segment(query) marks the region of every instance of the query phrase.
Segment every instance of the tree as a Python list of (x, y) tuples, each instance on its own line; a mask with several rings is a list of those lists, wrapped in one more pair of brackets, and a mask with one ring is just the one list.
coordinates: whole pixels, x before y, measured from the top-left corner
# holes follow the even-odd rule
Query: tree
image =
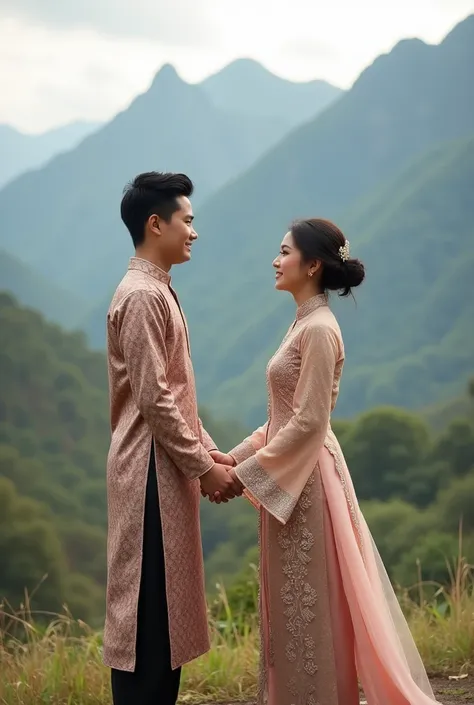
[(433, 457), (437, 459), (445, 462), (450, 466), (452, 474), (459, 476), (465, 475), (470, 469), (474, 467), (474, 425), (470, 418), (461, 418), (453, 421), (437, 441), (433, 450)]
[(450, 582), (450, 567), (457, 556), (459, 546), (458, 539), (455, 535), (434, 531), (419, 538), (411, 548), (404, 553), (399, 563), (394, 569), (393, 574), (395, 581), (402, 586), (410, 587), (418, 584), (420, 573), (422, 581), (433, 581), (440, 584), (446, 584)]
[(438, 519), (439, 525), (443, 530), (456, 534), (461, 524), (465, 535), (474, 534), (474, 466), (473, 471), (465, 477), (453, 481), (448, 488), (440, 492), (434, 510)]
[(399, 409), (391, 408), (380, 408), (361, 415), (353, 425), (345, 440), (345, 453), (357, 493), (361, 499), (388, 499), (395, 496), (402, 498), (406, 496), (413, 470), (422, 464), (430, 448), (430, 437), (427, 425), (416, 415)]
[(417, 540), (419, 536), (428, 531), (436, 525), (435, 519), (431, 513), (419, 511), (416, 507), (400, 500), (392, 500), (387, 502), (377, 501), (364, 502), (362, 506), (363, 513), (388, 572), (392, 576), (393, 570), (402, 558), (408, 547), (412, 545)]
[(47, 509), (36, 501), (20, 497), (16, 491), (12, 482), (4, 478), (0, 478), (0, 596), (14, 607), (18, 607), (25, 599), (25, 591), (33, 595), (32, 607), (55, 611), (60, 609), (64, 595), (63, 578), (65, 571), (65, 562), (59, 538)]

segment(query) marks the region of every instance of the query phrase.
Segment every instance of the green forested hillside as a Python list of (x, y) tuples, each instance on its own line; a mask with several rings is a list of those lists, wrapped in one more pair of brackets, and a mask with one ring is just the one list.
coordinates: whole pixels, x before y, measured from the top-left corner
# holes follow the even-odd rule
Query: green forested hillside
[[(357, 305), (350, 301), (332, 302), (342, 326), (346, 347), (347, 361), (337, 414), (346, 416), (382, 403), (416, 408), (454, 396), (463, 387), (470, 373), (474, 356), (474, 303), (469, 291), (470, 274), (474, 264), (474, 200), (471, 194), (474, 181), (474, 136), (432, 149), (339, 219), (352, 245), (352, 252), (367, 264), (367, 280), (356, 294)], [(246, 419), (254, 425), (264, 417), (266, 403), (264, 384), (265, 366), (294, 315), (287, 296), (272, 291), (273, 282), (269, 270), (266, 278), (262, 267), (259, 275), (249, 247), (245, 269), (231, 259), (227, 267), (228, 281), (219, 298), (214, 298), (216, 291), (208, 284), (207, 291), (189, 300), (187, 308), (195, 339), (194, 352), (203, 397), (210, 406), (231, 417), (238, 408), (246, 411)], [(247, 302), (237, 295), (240, 287), (249, 287), (255, 294), (253, 310), (247, 312), (246, 321), (238, 317)], [(208, 331), (217, 330), (223, 343), (216, 350), (199, 327)], [(234, 295), (233, 315), (222, 299)], [(275, 252), (279, 240), (275, 236)]]
[[(472, 217), (472, 200), (465, 196), (472, 187), (470, 135), (474, 134), (474, 89), (469, 77), (474, 54), (474, 15), (461, 24), (438, 46), (428, 46), (417, 40), (403, 42), (365, 71), (352, 89), (314, 121), (296, 131), (242, 177), (213, 197), (198, 213), (197, 224), (203, 234), (189, 270), (175, 275), (193, 329), (195, 359), (200, 389), (207, 404), (223, 413), (246, 408), (249, 422), (259, 423), (265, 408), (263, 373), (266, 363), (291, 318), (291, 310), (272, 289), (271, 263), (289, 221), (298, 216), (317, 215), (336, 219), (344, 225), (355, 252), (366, 232), (378, 233), (360, 254), (369, 258), (366, 291), (372, 295), (368, 303), (362, 290), (357, 308), (346, 302), (343, 322), (348, 348), (348, 373), (338, 412), (345, 415), (380, 401), (423, 405), (437, 399), (426, 387), (433, 382), (437, 386), (436, 377), (402, 395), (408, 379), (395, 380), (400, 392), (397, 396), (383, 394), (381, 377), (374, 379), (375, 391), (367, 390), (363, 369), (361, 384), (347, 382), (350, 374), (357, 380), (356, 366), (368, 365), (381, 333), (372, 325), (378, 320), (388, 321), (389, 311), (396, 309), (398, 298), (413, 290), (408, 315), (416, 316), (417, 306), (430, 310), (430, 298), (436, 294), (427, 262), (445, 257), (445, 276), (459, 253), (457, 246), (447, 250), (445, 227), (460, 231), (457, 244), (465, 249)], [(430, 152), (438, 145), (464, 134), (469, 155), (460, 164), (460, 175), (454, 167), (443, 177), (443, 159), (450, 164), (449, 147), (445, 157)], [(417, 329), (406, 325), (393, 341), (390, 326), (385, 326), (385, 347), (405, 345), (406, 355), (418, 352)], [(410, 237), (423, 228), (424, 257), (403, 240), (404, 216), (418, 222)], [(450, 346), (449, 329), (452, 314), (441, 307), (436, 321), (444, 328), (431, 340)], [(401, 173), (397, 183), (400, 193), (393, 198), (389, 187), (374, 195), (376, 208), (357, 205), (383, 183), (389, 184)], [(430, 159), (437, 163), (436, 196), (431, 199), (432, 187)], [(213, 333), (225, 342), (209, 351), (208, 336)], [(365, 326), (362, 346), (352, 355), (358, 330)], [(393, 264), (404, 260), (416, 254), (418, 259), (395, 271)], [(456, 290), (464, 302), (462, 271), (458, 272)], [(417, 171), (411, 164), (425, 153), (427, 162)], [(451, 381), (437, 376), (447, 394)], [(451, 348), (461, 349), (455, 332)], [(397, 234), (388, 228), (398, 217)], [(413, 191), (409, 205), (402, 199)], [(461, 158), (454, 145), (454, 159)], [(389, 215), (398, 207), (397, 218)]]
[[(421, 407), (457, 393), (465, 379), (472, 344), (462, 316), (469, 316), (470, 299), (465, 292), (472, 215), (472, 140), (474, 132), (474, 89), (469, 77), (474, 54), (474, 15), (463, 22), (437, 47), (415, 40), (401, 42), (391, 53), (376, 60), (345, 95), (314, 120), (294, 132), (241, 177), (220, 191), (198, 209), (196, 223), (200, 236), (191, 264), (172, 273), (192, 327), (194, 358), (201, 397), (211, 409), (231, 418), (237, 414), (252, 426), (260, 422), (266, 409), (264, 368), (292, 317), (291, 301), (273, 291), (272, 261), (288, 223), (296, 216), (315, 215), (333, 218), (344, 226), (355, 253), (368, 261), (367, 282), (357, 296), (357, 308), (350, 300), (337, 308), (346, 338), (348, 363), (337, 413), (344, 416), (382, 402)], [(93, 344), (102, 345), (108, 296), (85, 323)], [(218, 335), (219, 346), (209, 342)]]
[[(17, 604), (23, 599), (25, 587), (31, 592), (39, 585), (44, 575), (49, 574), (33, 600), (33, 605), (48, 609), (60, 609), (64, 600), (77, 615), (90, 621), (101, 617), (106, 573), (105, 545), (106, 533), (106, 500), (105, 469), (109, 438), (108, 395), (105, 356), (86, 347), (83, 334), (67, 333), (55, 325), (46, 322), (40, 314), (19, 305), (9, 294), (0, 293), (0, 597)], [(204, 409), (202, 419), (220, 447), (229, 449), (246, 434), (236, 423), (229, 427), (213, 422)], [(216, 533), (211, 525), (207, 530), (204, 515), (204, 546), (207, 555), (228, 532), (225, 521)]]
[(87, 351), (82, 335), (63, 332), (59, 327), (46, 323), (39, 314), (19, 306), (8, 294), (0, 294), (0, 390), (0, 473), (1, 493), (7, 514), (13, 520), (9, 521), (1, 560), (7, 565), (0, 572), (4, 595), (13, 601), (19, 602), (24, 587), (32, 591), (46, 572), (49, 577), (37, 594), (36, 603), (48, 609), (57, 609), (65, 599), (76, 610), (88, 617), (100, 614), (105, 577), (105, 535), (106, 517), (104, 461), (108, 442), (107, 391), (103, 354)]
[(469, 282), (474, 263), (474, 201), (471, 196), (474, 179), (474, 136), (433, 149), (397, 178), (379, 190), (374, 198), (343, 218), (342, 222), (354, 236), (356, 251), (367, 265), (369, 277), (358, 298), (358, 317), (354, 326), (352, 312), (341, 306), (341, 319), (350, 341), (351, 371), (346, 382), (347, 398), (358, 396), (363, 388), (365, 405), (371, 406), (383, 400), (388, 403), (415, 407), (422, 398), (425, 404), (453, 396), (465, 383), (470, 373), (474, 356), (474, 306), (469, 291)]
[(69, 329), (78, 327), (83, 320), (87, 309), (84, 300), (59, 287), (39, 275), (18, 259), (4, 251), (0, 249), (0, 291), (8, 291), (16, 297), (19, 302), (27, 306), (31, 306), (40, 311), (49, 319), (56, 322)]
[[(106, 569), (106, 516), (105, 461), (109, 437), (105, 360), (103, 354), (88, 350), (81, 335), (64, 332), (33, 311), (18, 305), (8, 294), (0, 294), (0, 599), (5, 598), (15, 607), (24, 599), (24, 590), (35, 591), (31, 607), (57, 611), (65, 601), (74, 614), (99, 625), (103, 616)], [(474, 558), (472, 537), (474, 529), (474, 443), (473, 402), (465, 395), (463, 405), (467, 412), (435, 436), (420, 417), (395, 408), (374, 409), (351, 421), (335, 422), (334, 427), (343, 445), (360, 499), (367, 503), (367, 516), (393, 578), (409, 584), (419, 555), (430, 578), (443, 580), (446, 576), (444, 554), (455, 555), (458, 521), (463, 517), (467, 556)], [(230, 582), (255, 555), (257, 515), (245, 500), (238, 500), (219, 506), (202, 501), (202, 531), (209, 591), (213, 591), (220, 576)], [(214, 423), (204, 409), (201, 418), (219, 446), (227, 451), (247, 433), (236, 424)]]
[[(474, 560), (473, 400), (461, 394), (474, 368), (474, 309), (468, 284), (473, 266), (474, 89), (470, 76), (474, 53), (474, 16), (459, 25), (438, 47), (414, 40), (402, 43), (367, 69), (352, 89), (315, 120), (294, 132), (243, 176), (233, 181), (197, 209), (196, 223), (201, 236), (191, 264), (172, 273), (190, 323), (194, 359), (206, 426), (222, 449), (227, 450), (252, 427), (266, 416), (265, 366), (293, 317), (291, 299), (274, 291), (271, 263), (289, 220), (310, 214), (333, 218), (345, 229), (354, 255), (366, 261), (367, 279), (354, 301), (333, 301), (345, 337), (347, 361), (337, 413), (337, 430), (372, 529), (393, 579), (409, 583), (419, 557), (433, 579), (445, 579), (445, 554), (454, 555), (459, 519), (464, 521), (467, 555)], [(66, 332), (5, 294), (0, 295), (0, 596), (16, 604), (47, 576), (35, 596), (34, 605), (57, 610), (65, 600), (77, 616), (100, 621), (103, 610), (106, 524), (105, 463), (109, 434), (105, 356), (86, 347), (85, 334)], [(72, 153), (58, 158), (38, 174), (28, 174), (0, 192), (1, 241), (36, 266), (30, 269), (8, 255), (0, 255), (0, 287), (8, 287), (24, 302), (71, 326), (81, 306), (61, 288), (104, 299), (88, 322), (87, 332), (95, 343), (102, 342), (108, 299), (132, 248), (117, 218), (122, 184), (141, 168), (167, 168), (199, 170), (197, 200), (216, 186), (251, 155), (261, 133), (230, 114), (223, 122), (201, 88), (186, 85), (167, 66), (147, 94)], [(256, 517), (251, 507), (241, 500), (219, 507), (202, 503), (203, 539), (210, 590), (220, 574), (230, 579), (238, 572), (244, 555), (255, 556)], [(35, 214), (35, 229), (20, 216), (26, 204)], [(424, 409), (420, 415), (397, 409), (392, 405)], [(177, 163), (178, 147), (187, 158)], [(193, 131), (185, 116), (193, 114)]]

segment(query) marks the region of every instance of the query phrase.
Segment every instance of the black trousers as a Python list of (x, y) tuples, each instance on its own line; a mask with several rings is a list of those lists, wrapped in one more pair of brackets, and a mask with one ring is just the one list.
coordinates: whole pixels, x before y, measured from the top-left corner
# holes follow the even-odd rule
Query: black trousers
[(113, 701), (114, 705), (175, 705), (179, 690), (181, 669), (171, 670), (170, 643), (165, 582), (164, 554), (154, 453), (152, 445), (146, 492), (143, 545), (143, 557), (138, 609), (136, 653), (136, 667), (134, 672), (128, 672), (112, 669), (111, 678)]

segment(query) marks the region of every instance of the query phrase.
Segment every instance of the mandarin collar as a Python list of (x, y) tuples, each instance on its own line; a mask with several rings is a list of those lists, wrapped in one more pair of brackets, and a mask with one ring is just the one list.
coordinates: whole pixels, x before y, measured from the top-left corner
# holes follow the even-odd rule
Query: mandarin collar
[(313, 312), (320, 307), (328, 305), (328, 295), (325, 293), (314, 296), (307, 300), (297, 308), (296, 319), (299, 320), (303, 318)]
[(164, 283), (170, 286), (171, 280), (171, 276), (165, 271), (148, 260), (137, 257), (130, 257), (128, 270), (137, 270), (143, 272)]

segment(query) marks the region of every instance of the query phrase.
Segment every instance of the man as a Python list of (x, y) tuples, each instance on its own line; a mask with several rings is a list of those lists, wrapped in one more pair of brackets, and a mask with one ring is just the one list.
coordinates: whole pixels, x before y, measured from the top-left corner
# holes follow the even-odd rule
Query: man
[(112, 434), (107, 467), (108, 507), (108, 569), (106, 621), (104, 635), (104, 663), (110, 667), (114, 705), (174, 705), (178, 695), (181, 666), (209, 650), (199, 513), (200, 493), (226, 501), (242, 492), (223, 464), (216, 464), (209, 453), (217, 449), (199, 420), (187, 325), (169, 275), (172, 265), (188, 262), (196, 235), (190, 198), (194, 187), (187, 175), (154, 173), (140, 174), (124, 192), (120, 213), (136, 248), (127, 271), (112, 300), (107, 317), (107, 338), (111, 425)]

